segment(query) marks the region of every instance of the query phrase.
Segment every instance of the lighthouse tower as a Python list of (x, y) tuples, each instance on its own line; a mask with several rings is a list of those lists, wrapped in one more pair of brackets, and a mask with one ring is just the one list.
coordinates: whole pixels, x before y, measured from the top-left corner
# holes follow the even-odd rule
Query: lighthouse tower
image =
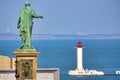
[(82, 62), (83, 64), (82, 59), (82, 50), (83, 46), (81, 42), (78, 42), (77, 45), (77, 68), (74, 70), (70, 70), (68, 73), (68, 75), (83, 75), (81, 76), (88, 75), (104, 75), (104, 72), (95, 70), (92, 70), (84, 69), (83, 66)]
[(83, 46), (81, 42), (78, 42), (77, 47), (77, 69), (79, 70), (83, 70), (82, 59), (82, 50)]

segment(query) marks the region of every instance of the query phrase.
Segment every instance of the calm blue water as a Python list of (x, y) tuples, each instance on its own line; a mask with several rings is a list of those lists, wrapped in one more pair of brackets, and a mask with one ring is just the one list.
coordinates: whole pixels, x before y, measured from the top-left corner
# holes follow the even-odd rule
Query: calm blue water
[[(74, 70), (76, 67), (76, 46), (78, 41), (80, 41), (82, 42), (84, 46), (83, 51), (83, 63), (85, 70), (86, 68), (90, 69), (94, 69), (103, 71), (107, 74), (109, 73), (114, 74), (116, 70), (120, 70), (120, 40), (105, 39), (105, 40), (94, 39), (92, 40), (34, 40), (32, 43), (34, 47), (38, 49), (39, 52), (40, 50), (40, 56), (38, 57), (39, 63), (39, 68), (60, 68), (60, 80), (120, 80), (120, 76), (68, 76), (68, 71), (70, 70)], [(1, 40), (0, 43), (0, 55), (3, 55), (11, 57), (15, 57), (12, 53), (20, 46), (21, 42), (22, 41), (10, 40)]]

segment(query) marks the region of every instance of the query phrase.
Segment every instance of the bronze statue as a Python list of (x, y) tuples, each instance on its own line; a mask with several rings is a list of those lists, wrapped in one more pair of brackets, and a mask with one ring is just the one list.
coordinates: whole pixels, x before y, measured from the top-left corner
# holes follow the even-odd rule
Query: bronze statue
[(22, 65), (21, 72), (21, 77), (24, 78), (29, 78), (29, 79), (33, 77), (32, 74), (32, 65), (30, 61), (24, 61), (20, 63), (22, 64), (21, 67)]
[(24, 65), (24, 76), (27, 77), (28, 77), (30, 72), (29, 73), (30, 69), (30, 66), (27, 61)]
[(26, 1), (25, 6), (22, 10), (18, 21), (18, 27), (16, 28), (20, 28), (20, 35), (22, 39), (22, 44), (20, 48), (21, 49), (25, 48), (26, 49), (32, 49), (31, 41), (31, 37), (33, 24), (33, 18), (41, 18), (42, 20), (43, 16), (40, 16), (36, 14), (34, 10), (30, 8), (30, 4), (31, 3), (27, 2)]

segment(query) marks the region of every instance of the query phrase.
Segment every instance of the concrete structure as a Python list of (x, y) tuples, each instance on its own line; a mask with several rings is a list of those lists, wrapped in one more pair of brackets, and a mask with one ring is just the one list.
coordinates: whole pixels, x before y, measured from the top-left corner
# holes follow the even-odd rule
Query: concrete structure
[(77, 69), (79, 70), (83, 70), (82, 59), (82, 50), (83, 46), (82, 46), (81, 42), (78, 42), (77, 49)]
[[(15, 64), (16, 58), (10, 58), (7, 56), (2, 56), (1, 54), (0, 59), (0, 80), (16, 80), (15, 73), (16, 75), (15, 70), (15, 66), (16, 62)], [(60, 73), (59, 68), (38, 68), (37, 70), (36, 79), (39, 80), (60, 80), (60, 75), (59, 77)]]
[(15, 69), (15, 60), (17, 59), (13, 58), (10, 58), (7, 56), (0, 55), (0, 69)]
[(59, 75), (60, 72), (58, 68), (39, 68), (37, 71), (37, 80), (60, 80), (60, 73)]
[(36, 80), (36, 74), (37, 76), (36, 71), (38, 67), (38, 61), (37, 57), (40, 53), (35, 49), (19, 49), (15, 51), (14, 54), (16, 57), (16, 69), (15, 73), (16, 71), (15, 77), (16, 75), (16, 80), (29, 80), (27, 79), (32, 80)]
[(117, 70), (116, 73), (116, 75), (120, 75), (120, 70)]
[[(60, 76), (59, 72), (59, 69), (57, 68), (39, 68), (37, 71), (37, 80), (60, 80), (59, 74)], [(15, 75), (15, 70), (13, 69), (3, 69), (5, 70), (0, 69), (0, 80), (16, 80)]]
[(68, 75), (104, 75), (104, 72), (100, 71), (92, 70), (87, 70), (89, 69), (84, 70), (82, 62), (83, 62), (82, 59), (82, 50), (83, 46), (81, 42), (78, 42), (77, 47), (77, 69), (73, 70), (70, 70), (68, 73)]

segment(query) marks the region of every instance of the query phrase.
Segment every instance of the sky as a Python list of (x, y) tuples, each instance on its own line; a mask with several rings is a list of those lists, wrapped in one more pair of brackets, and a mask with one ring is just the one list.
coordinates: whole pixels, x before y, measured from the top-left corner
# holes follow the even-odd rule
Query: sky
[(43, 16), (45, 18), (43, 19), (34, 19), (33, 32), (33, 34), (120, 34), (120, 0), (0, 0), (0, 34), (5, 33), (12, 33), (19, 34), (19, 29), (17, 29), (17, 24), (21, 9), (24, 7), (24, 3), (27, 1), (31, 3), (31, 8), (35, 10), (36, 13)]

